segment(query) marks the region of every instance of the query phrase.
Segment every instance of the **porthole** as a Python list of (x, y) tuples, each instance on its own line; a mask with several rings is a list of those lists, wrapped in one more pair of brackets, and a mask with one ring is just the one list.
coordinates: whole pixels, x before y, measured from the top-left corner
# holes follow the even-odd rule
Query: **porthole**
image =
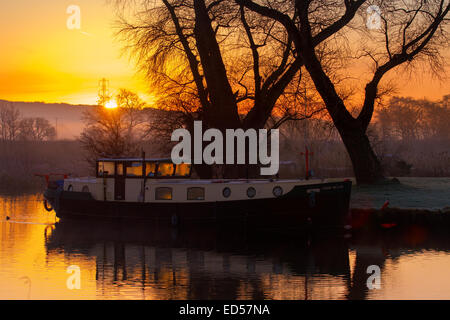
[(225, 187), (222, 192), (223, 196), (226, 198), (230, 197), (231, 193), (231, 189), (227, 187)]
[(84, 187), (83, 185), (82, 192), (89, 192), (89, 188), (86, 184)]
[(273, 188), (273, 195), (276, 197), (280, 197), (283, 193), (283, 189), (279, 186), (277, 186)]
[(67, 187), (67, 191), (73, 191), (73, 187), (74, 186), (70, 185)]
[(249, 198), (253, 198), (256, 194), (256, 192), (255, 188), (251, 187), (250, 186), (247, 190), (247, 195)]

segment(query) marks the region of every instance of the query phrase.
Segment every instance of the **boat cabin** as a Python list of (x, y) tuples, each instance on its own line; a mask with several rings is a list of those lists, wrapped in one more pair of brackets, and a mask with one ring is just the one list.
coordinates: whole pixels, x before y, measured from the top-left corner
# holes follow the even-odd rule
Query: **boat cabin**
[(96, 177), (110, 180), (112, 178), (114, 181), (114, 200), (124, 200), (126, 191), (126, 180), (130, 184), (130, 179), (139, 179), (140, 181), (150, 179), (185, 179), (191, 177), (192, 168), (190, 164), (174, 164), (169, 158), (155, 159), (131, 158), (118, 158), (112, 159), (104, 158), (96, 161)]
[(191, 175), (191, 164), (176, 164), (172, 163), (171, 159), (144, 159), (140, 158), (108, 159), (100, 159), (96, 161), (96, 166), (97, 178), (107, 177), (110, 178), (156, 178), (162, 179), (179, 178), (189, 178)]
[[(324, 180), (302, 180), (256, 179), (252, 180), (244, 179), (192, 179), (193, 171), (192, 164), (175, 164), (169, 159), (120, 158), (112, 159), (105, 158), (96, 160), (96, 177), (75, 177), (64, 179), (63, 191), (74, 192), (67, 197), (85, 197), (77, 193), (89, 193), (95, 201), (114, 201), (164, 203), (185, 203), (204, 202), (210, 203), (236, 201), (255, 199), (277, 198), (289, 193), (296, 186), (324, 184)], [(311, 192), (316, 192), (317, 187), (313, 187)]]

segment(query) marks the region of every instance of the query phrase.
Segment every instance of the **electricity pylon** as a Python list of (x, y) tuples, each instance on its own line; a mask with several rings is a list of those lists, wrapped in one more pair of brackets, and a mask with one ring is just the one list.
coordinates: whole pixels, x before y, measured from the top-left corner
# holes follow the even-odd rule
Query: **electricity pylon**
[(111, 98), (111, 96), (109, 92), (109, 80), (102, 78), (99, 82), (98, 99), (98, 103), (99, 105), (104, 107), (106, 102), (110, 100)]

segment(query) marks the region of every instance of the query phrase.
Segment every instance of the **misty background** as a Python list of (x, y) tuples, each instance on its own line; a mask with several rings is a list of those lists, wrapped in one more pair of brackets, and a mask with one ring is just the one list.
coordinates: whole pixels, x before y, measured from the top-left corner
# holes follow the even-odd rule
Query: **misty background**
[[(90, 156), (80, 142), (80, 137), (87, 124), (85, 114), (94, 110), (97, 106), (89, 105), (52, 104), (40, 102), (13, 102), (0, 100), (0, 189), (4, 191), (22, 191), (38, 189), (43, 186), (43, 179), (33, 175), (37, 173), (66, 173), (76, 176), (93, 175)], [(393, 97), (381, 108), (377, 111), (375, 117), (368, 130), (370, 141), (377, 155), (381, 160), (386, 175), (396, 177), (410, 176), (425, 177), (450, 177), (450, 94), (438, 101), (416, 100), (411, 98)], [(315, 177), (353, 177), (352, 166), (344, 146), (330, 119), (319, 113), (313, 118), (300, 121), (289, 121), (280, 126), (280, 178), (303, 178), (305, 174), (305, 145), (311, 150), (310, 165)], [(170, 156), (170, 144), (162, 143), (161, 137), (149, 130), (147, 134), (132, 142), (138, 146), (134, 153), (145, 150), (147, 157), (163, 157)], [(161, 110), (145, 108), (143, 123), (150, 127), (156, 127), (169, 115), (161, 114)], [(166, 133), (165, 141), (171, 137)]]

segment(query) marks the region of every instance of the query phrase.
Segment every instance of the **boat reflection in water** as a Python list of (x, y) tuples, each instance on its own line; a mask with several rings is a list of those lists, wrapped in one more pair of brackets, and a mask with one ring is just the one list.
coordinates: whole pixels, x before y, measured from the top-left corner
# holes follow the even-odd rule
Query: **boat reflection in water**
[(286, 236), (269, 233), (254, 232), (238, 228), (232, 229), (202, 228), (178, 229), (139, 224), (104, 223), (100, 226), (71, 221), (56, 223), (55, 228), (46, 240), (46, 247), (50, 260), (52, 254), (85, 255), (90, 260), (95, 260), (97, 291), (114, 292), (122, 291), (123, 296), (134, 290), (133, 298), (162, 299), (320, 299), (344, 299), (350, 279), (350, 274), (348, 249), (343, 237), (331, 239), (308, 235)]
[[(147, 224), (128, 224), (108, 223), (94, 226), (86, 223), (65, 221), (56, 224), (54, 230), (46, 238), (47, 260), (52, 261), (62, 254), (69, 259), (90, 261), (93, 283), (97, 298), (167, 299), (362, 299), (449, 298), (446, 273), (450, 264), (449, 254), (450, 245), (446, 231), (429, 230), (416, 226), (411, 226), (401, 230), (386, 230), (371, 234), (355, 234), (347, 240), (343, 235), (300, 232), (296, 235), (286, 235), (239, 228), (202, 228), (178, 229)], [(371, 274), (366, 268), (373, 265), (379, 267), (381, 272), (381, 290), (370, 290), (366, 283)], [(428, 272), (431, 267), (435, 272)]]
[[(448, 272), (450, 265), (450, 242), (448, 238), (448, 227), (444, 224), (425, 226), (416, 224), (354, 233), (350, 238), (323, 232), (314, 234), (299, 230), (293, 235), (284, 235), (242, 228), (197, 227), (188, 229), (183, 225), (178, 228), (164, 227), (148, 224), (113, 223), (101, 222), (94, 225), (86, 221), (76, 223), (69, 221), (55, 223), (55, 214), (44, 211), (40, 197), (34, 196), (0, 197), (0, 298), (5, 299), (243, 299), (261, 298), (272, 299), (450, 299), (450, 278)], [(381, 290), (367, 289), (367, 267), (377, 265), (381, 272)], [(69, 290), (67, 269), (75, 264), (81, 271), (81, 290)]]

